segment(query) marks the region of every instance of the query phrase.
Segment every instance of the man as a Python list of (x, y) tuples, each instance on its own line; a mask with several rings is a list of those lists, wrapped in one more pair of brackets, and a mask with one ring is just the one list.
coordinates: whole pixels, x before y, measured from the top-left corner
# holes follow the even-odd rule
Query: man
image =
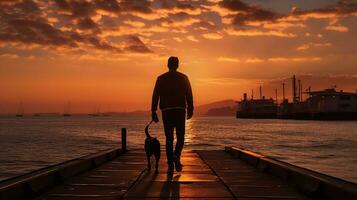
[[(177, 172), (182, 171), (182, 165), (180, 161), (181, 152), (183, 148), (184, 144), (186, 110), (187, 108), (187, 119), (190, 119), (193, 115), (193, 101), (191, 85), (187, 76), (177, 71), (179, 64), (179, 58), (171, 56), (168, 60), (168, 65), (169, 71), (159, 76), (157, 79), (153, 93), (151, 110), (152, 112), (152, 121), (159, 122), (156, 111), (159, 100), (160, 102), (159, 106), (162, 113), (162, 117), (166, 139), (166, 153), (168, 165), (168, 172), (172, 172), (175, 166)], [(176, 129), (176, 138), (177, 140), (175, 150), (173, 152), (174, 129)]]

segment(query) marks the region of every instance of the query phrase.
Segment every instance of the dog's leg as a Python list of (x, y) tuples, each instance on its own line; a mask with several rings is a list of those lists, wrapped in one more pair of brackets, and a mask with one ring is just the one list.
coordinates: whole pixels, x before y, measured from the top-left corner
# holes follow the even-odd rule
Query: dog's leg
[(160, 160), (156, 159), (155, 170), (155, 174), (158, 174), (158, 169), (159, 161)]
[(147, 154), (147, 170), (150, 171), (151, 169), (150, 155), (149, 157)]
[(156, 160), (155, 167), (155, 174), (158, 174), (158, 170), (160, 157), (160, 151), (157, 151), (159, 152), (155, 154), (155, 162)]

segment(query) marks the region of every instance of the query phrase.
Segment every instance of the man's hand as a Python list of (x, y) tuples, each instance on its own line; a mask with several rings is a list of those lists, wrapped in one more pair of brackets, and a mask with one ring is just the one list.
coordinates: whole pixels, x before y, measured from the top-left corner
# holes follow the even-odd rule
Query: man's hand
[(187, 114), (187, 119), (191, 119), (193, 115), (193, 111), (188, 111)]
[(154, 111), (152, 111), (152, 121), (156, 122), (155, 123), (159, 122), (159, 120), (156, 112)]

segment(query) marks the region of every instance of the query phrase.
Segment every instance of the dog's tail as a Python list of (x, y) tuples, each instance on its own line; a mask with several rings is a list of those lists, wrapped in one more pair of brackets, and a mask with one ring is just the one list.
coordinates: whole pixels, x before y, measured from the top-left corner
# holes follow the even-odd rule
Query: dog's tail
[(150, 122), (150, 123), (146, 125), (145, 129), (145, 133), (147, 138), (151, 138), (150, 134), (149, 133), (149, 127), (153, 121)]

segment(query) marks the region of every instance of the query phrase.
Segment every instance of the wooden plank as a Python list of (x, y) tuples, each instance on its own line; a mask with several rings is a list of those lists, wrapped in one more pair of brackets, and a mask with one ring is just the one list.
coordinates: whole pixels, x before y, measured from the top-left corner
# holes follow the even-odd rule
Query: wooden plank
[(195, 152), (191, 151), (184, 151), (182, 154), (181, 160), (184, 166), (182, 172), (168, 173), (167, 172), (166, 156), (164, 154), (160, 162), (159, 174), (157, 176), (151, 172), (144, 175), (128, 192), (123, 199), (176, 199), (180, 198), (185, 199), (234, 199), (232, 195), (213, 172), (209, 168)]
[[(75, 177), (73, 177), (65, 181), (65, 183), (49, 191), (37, 199), (51, 200), (58, 199), (94, 199), (98, 200), (117, 199), (124, 195), (130, 187), (142, 173), (146, 166), (145, 158), (143, 152), (130, 151), (110, 162), (106, 163), (92, 170)], [(131, 158), (135, 158), (137, 161), (133, 162)]]
[(243, 162), (235, 157), (231, 156), (223, 151), (218, 151), (197, 151), (201, 157), (211, 168), (215, 173), (224, 183), (234, 195), (238, 199), (307, 199), (285, 183), (277, 178), (257, 170), (251, 166), (252, 162)]
[(149, 172), (145, 170), (146, 166), (146, 162), (145, 153), (141, 150), (129, 151), (122, 156), (115, 159), (81, 175), (71, 178), (61, 185), (48, 192), (39, 198), (52, 200), (61, 199), (93, 199), (97, 200), (116, 199), (176, 199), (180, 198), (188, 200), (193, 199), (288, 199), (306, 199), (280, 179), (267, 174), (235, 157), (223, 151), (216, 150), (208, 151), (204, 150), (194, 151), (183, 151), (181, 159), (184, 167), (182, 172), (167, 173), (167, 166), (165, 152), (162, 152), (159, 168), (159, 174), (154, 174), (153, 170)]

